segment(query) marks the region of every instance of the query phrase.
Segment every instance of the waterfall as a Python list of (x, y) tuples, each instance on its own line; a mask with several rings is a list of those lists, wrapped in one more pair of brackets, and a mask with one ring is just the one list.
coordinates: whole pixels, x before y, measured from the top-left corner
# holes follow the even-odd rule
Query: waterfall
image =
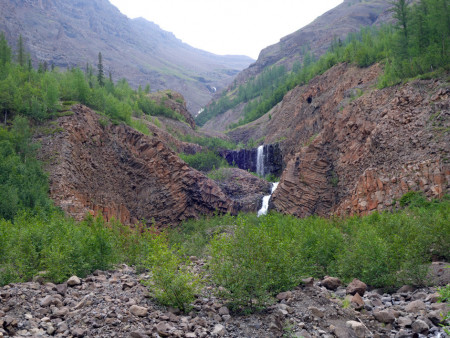
[(261, 176), (262, 177), (264, 177), (264, 145), (262, 145), (257, 148), (257, 174)]
[(262, 202), (262, 206), (260, 210), (258, 211), (257, 216), (266, 215), (268, 211), (269, 202), (271, 197), (273, 193), (276, 189), (279, 183), (280, 182), (275, 182), (277, 183), (272, 183), (272, 186), (270, 195), (268, 195), (264, 196)]

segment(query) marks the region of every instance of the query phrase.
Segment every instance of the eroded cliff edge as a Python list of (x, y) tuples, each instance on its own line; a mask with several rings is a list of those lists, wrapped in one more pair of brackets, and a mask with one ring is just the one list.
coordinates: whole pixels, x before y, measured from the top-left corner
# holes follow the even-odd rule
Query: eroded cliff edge
[(50, 195), (56, 205), (79, 220), (89, 213), (94, 215), (101, 212), (108, 221), (113, 217), (126, 224), (135, 223), (142, 220), (153, 221), (158, 225), (176, 224), (188, 218), (217, 211), (221, 213), (233, 212), (233, 203), (222, 191), (215, 182), (187, 165), (157, 137), (148, 137), (123, 124), (115, 125), (108, 122), (87, 107), (78, 104), (72, 108), (73, 114), (57, 119), (57, 132), (47, 136), (41, 135), (38, 139), (42, 146), (42, 158), (47, 165), (50, 177)]
[(449, 192), (450, 172), (450, 92), (447, 75), (434, 80), (417, 80), (389, 88), (377, 89), (377, 79), (383, 70), (380, 65), (362, 69), (346, 64), (340, 64), (312, 80), (308, 85), (295, 88), (287, 94), (281, 102), (263, 117), (247, 125), (232, 131), (228, 134), (237, 141), (264, 138), (264, 143), (269, 144), (279, 142), (283, 152), (283, 158), (286, 164), (279, 186), (273, 196), (271, 207), (278, 211), (302, 217), (313, 214), (325, 215), (336, 214), (365, 214), (371, 211), (389, 209), (395, 200), (410, 190), (421, 190), (429, 197), (439, 197)]

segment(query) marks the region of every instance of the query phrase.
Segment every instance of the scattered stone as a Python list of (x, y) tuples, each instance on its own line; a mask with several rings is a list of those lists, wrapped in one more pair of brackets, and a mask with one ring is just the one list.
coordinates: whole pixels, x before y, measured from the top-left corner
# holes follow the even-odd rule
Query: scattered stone
[(347, 327), (350, 327), (355, 332), (357, 337), (365, 338), (364, 337), (366, 336), (366, 329), (362, 323), (355, 321), (347, 321), (346, 323)]
[(351, 300), (351, 303), (355, 304), (357, 308), (363, 308), (365, 304), (363, 300), (359, 294), (360, 293), (355, 293)]
[(224, 326), (220, 324), (216, 324), (213, 329), (212, 334), (218, 336), (224, 336), (226, 332), (226, 331)]
[(397, 324), (401, 327), (410, 327), (412, 323), (412, 321), (410, 317), (399, 317), (397, 320)]
[(67, 282), (67, 285), (71, 287), (78, 286), (76, 285), (81, 285), (81, 280), (76, 276), (72, 276), (72, 278), (71, 276)]
[(309, 278), (302, 279), (302, 284), (307, 287), (310, 287), (314, 285), (314, 278), (312, 277), (307, 277)]
[(377, 320), (382, 323), (392, 323), (396, 320), (395, 319), (394, 315), (387, 311), (376, 311), (372, 314), (375, 318)]
[(405, 310), (407, 312), (413, 313), (417, 313), (421, 310), (425, 310), (426, 308), (426, 307), (425, 303), (421, 300), (416, 300), (406, 305)]
[(71, 334), (75, 337), (84, 337), (86, 334), (86, 330), (82, 328), (75, 328), (71, 329)]
[(395, 336), (395, 338), (411, 338), (412, 336), (413, 335), (409, 332), (403, 329), (401, 329)]
[(354, 279), (347, 287), (346, 291), (348, 295), (349, 294), (354, 295), (355, 293), (359, 293), (362, 297), (364, 295), (367, 289), (367, 285), (361, 281), (357, 279)]
[(319, 309), (315, 307), (308, 307), (308, 310), (315, 316), (319, 318), (323, 318), (325, 316), (324, 312)]
[(174, 329), (174, 328), (170, 323), (166, 322), (162, 321), (164, 322), (159, 322), (155, 327), (158, 334), (164, 337), (167, 337), (171, 335), (171, 331), (175, 330)]
[(148, 310), (147, 308), (135, 305), (132, 305), (130, 308), (130, 313), (134, 315), (139, 317), (143, 317), (147, 316), (148, 312)]
[(223, 316), (224, 315), (229, 315), (229, 309), (226, 307), (223, 307), (219, 308), (219, 314)]
[(428, 332), (429, 328), (428, 324), (424, 321), (419, 319), (412, 323), (412, 330), (416, 333), (420, 333), (425, 334)]
[(279, 300), (286, 300), (292, 297), (292, 292), (290, 291), (286, 291), (288, 292), (282, 292), (280, 293), (275, 297)]
[(398, 288), (397, 293), (401, 294), (404, 293), (410, 293), (415, 291), (415, 288), (413, 286), (407, 285), (402, 286), (399, 290)]
[(341, 283), (340, 279), (333, 277), (325, 277), (323, 281), (321, 283), (324, 287), (330, 290), (336, 290), (341, 284)]

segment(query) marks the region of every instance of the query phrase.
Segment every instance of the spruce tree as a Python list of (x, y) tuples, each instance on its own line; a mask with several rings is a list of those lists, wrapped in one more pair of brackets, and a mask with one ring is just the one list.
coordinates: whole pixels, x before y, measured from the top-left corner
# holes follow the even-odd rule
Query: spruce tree
[(10, 48), (3, 32), (1, 32), (0, 35), (0, 65), (3, 65), (11, 62), (11, 50)]
[(18, 46), (18, 52), (17, 59), (20, 66), (24, 66), (26, 61), (26, 57), (25, 52), (22, 35), (19, 35)]
[(102, 56), (101, 52), (99, 52), (98, 57), (98, 82), (101, 87), (105, 86), (104, 85), (104, 72), (102, 60)]

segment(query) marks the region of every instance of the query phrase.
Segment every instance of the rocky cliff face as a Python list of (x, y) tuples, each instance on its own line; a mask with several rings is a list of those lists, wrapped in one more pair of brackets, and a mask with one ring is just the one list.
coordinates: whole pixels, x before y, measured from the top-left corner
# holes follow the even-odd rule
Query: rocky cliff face
[[(229, 164), (237, 167), (244, 170), (249, 170), (253, 172), (257, 172), (257, 148), (253, 148), (251, 149), (244, 149), (225, 152), (224, 156)], [(277, 176), (281, 175), (283, 167), (283, 160), (281, 150), (278, 144), (265, 144), (263, 150), (263, 160), (262, 160), (264, 167), (265, 175), (272, 174)]]
[(285, 96), (284, 100), (269, 113), (250, 124), (237, 129), (230, 134), (234, 139), (242, 141), (264, 137), (267, 144), (281, 140), (280, 144), (286, 166), (279, 185), (272, 198), (271, 207), (279, 211), (299, 216), (336, 214), (361, 214), (390, 208), (394, 200), (410, 190), (421, 190), (429, 197), (439, 197), (450, 191), (450, 128), (450, 92), (447, 78), (432, 80), (417, 80), (406, 84), (380, 90), (376, 89), (377, 77), (382, 72), (379, 65), (361, 69), (341, 63), (305, 86), (295, 88)]
[(220, 171), (221, 177), (217, 177), (217, 182), (222, 190), (234, 203), (234, 208), (239, 212), (256, 212), (262, 207), (262, 198), (270, 193), (272, 184), (265, 180), (255, 176), (252, 174), (244, 170), (236, 168), (222, 168)]
[(190, 125), (193, 130), (195, 130), (196, 126), (195, 122), (192, 116), (187, 109), (187, 105), (185, 100), (183, 96), (179, 93), (175, 92), (171, 90), (167, 90), (165, 91), (161, 91), (149, 94), (149, 97), (154, 100), (159, 104), (161, 104), (170, 109), (178, 113), (183, 116), (186, 122)]
[(220, 89), (227, 86), (238, 72), (248, 66), (254, 60), (243, 56), (220, 56), (196, 49), (184, 43), (172, 34), (161, 29), (155, 24), (142, 19), (129, 19), (106, 0), (29, 0), (25, 1), (11, 0), (0, 1), (0, 31), (4, 31), (8, 39), (14, 47), (21, 33), (26, 47), (35, 62), (47, 62), (63, 68), (77, 66), (84, 69), (87, 62), (96, 66), (98, 53), (102, 52), (105, 72), (111, 71), (114, 80), (125, 78), (134, 86), (150, 84), (152, 90), (173, 89), (182, 93), (187, 99), (189, 112), (195, 113), (213, 97), (212, 86)]
[(199, 172), (189, 167), (157, 137), (148, 137), (125, 125), (113, 125), (106, 123), (96, 114), (86, 107), (79, 105), (72, 108), (73, 114), (58, 119), (55, 134), (46, 136), (42, 135), (38, 138), (42, 145), (42, 156), (50, 173), (50, 195), (56, 205), (77, 219), (81, 219), (88, 213), (95, 214), (102, 213), (107, 220), (113, 217), (125, 223), (135, 223), (143, 219), (150, 221), (154, 220), (157, 225), (165, 225), (176, 224), (185, 219), (214, 212), (234, 212), (233, 203), (222, 191), (215, 182), (209, 179)]

